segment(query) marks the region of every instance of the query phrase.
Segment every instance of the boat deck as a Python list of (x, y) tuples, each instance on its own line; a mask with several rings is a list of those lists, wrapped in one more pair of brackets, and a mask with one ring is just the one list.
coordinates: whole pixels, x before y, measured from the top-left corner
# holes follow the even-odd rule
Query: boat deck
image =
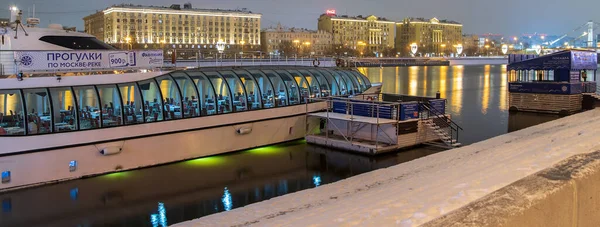
[(316, 117), (333, 119), (338, 120), (350, 121), (371, 124), (376, 125), (391, 124), (396, 123), (399, 121), (390, 119), (368, 117), (353, 115), (344, 114), (336, 113), (328, 112), (330, 113), (324, 112), (319, 112), (317, 113), (309, 113), (308, 116), (312, 116)]

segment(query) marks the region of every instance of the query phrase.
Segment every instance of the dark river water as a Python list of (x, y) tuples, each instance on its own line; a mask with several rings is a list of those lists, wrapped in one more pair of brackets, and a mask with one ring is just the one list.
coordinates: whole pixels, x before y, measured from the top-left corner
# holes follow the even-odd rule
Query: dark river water
[[(424, 147), (376, 157), (361, 156), (308, 145), (303, 141), (294, 142), (144, 169), (111, 174), (0, 194), (0, 226), (165, 226), (236, 208), (278, 196), (318, 186), (377, 169), (391, 166), (443, 151), (438, 148)], [(360, 70), (374, 82), (383, 82), (383, 92), (433, 97), (438, 90), (448, 101), (447, 110), (455, 121), (464, 128), (459, 139), (462, 144), (469, 144), (558, 118), (552, 115), (534, 114), (508, 114), (508, 108), (505, 66), (500, 65), (464, 66), (365, 68)]]

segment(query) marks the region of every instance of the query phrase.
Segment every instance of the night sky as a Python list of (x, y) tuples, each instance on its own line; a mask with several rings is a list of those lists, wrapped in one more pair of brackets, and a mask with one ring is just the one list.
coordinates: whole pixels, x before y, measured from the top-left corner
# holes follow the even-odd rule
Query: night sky
[[(253, 12), (263, 13), (262, 28), (274, 26), (279, 22), (288, 27), (300, 27), (316, 29), (318, 16), (328, 9), (336, 9), (338, 14), (359, 15), (368, 15), (373, 14), (395, 20), (399, 20), (405, 17), (418, 17), (446, 19), (458, 21), (464, 24), (464, 33), (473, 34), (493, 33), (508, 35), (517, 35), (523, 33), (544, 33), (560, 35), (571, 31), (589, 20), (600, 22), (600, 0), (571, 0), (567, 1), (545, 0), (392, 0), (189, 0), (195, 8), (215, 8), (226, 9), (247, 8)], [(51, 23), (57, 23), (67, 26), (76, 26), (79, 30), (83, 30), (83, 23), (82, 18), (98, 10), (104, 9), (113, 4), (119, 4), (125, 1), (119, 0), (0, 0), (0, 17), (9, 18), (9, 5), (16, 4), (27, 16), (28, 8), (32, 9), (35, 2), (37, 12), (36, 17), (41, 18), (43, 27)], [(126, 3), (146, 5), (163, 5), (167, 6), (173, 3), (178, 3), (182, 4), (189, 1), (182, 0), (181, 2), (161, 0), (130, 0)]]

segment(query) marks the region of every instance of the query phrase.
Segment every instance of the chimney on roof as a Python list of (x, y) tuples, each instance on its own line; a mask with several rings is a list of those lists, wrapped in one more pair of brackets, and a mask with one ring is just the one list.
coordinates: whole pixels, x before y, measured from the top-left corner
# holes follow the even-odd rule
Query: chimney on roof
[(181, 8), (182, 7), (178, 4), (172, 4), (169, 8), (177, 10), (180, 10)]
[(192, 4), (189, 2), (184, 4), (184, 9), (192, 9)]

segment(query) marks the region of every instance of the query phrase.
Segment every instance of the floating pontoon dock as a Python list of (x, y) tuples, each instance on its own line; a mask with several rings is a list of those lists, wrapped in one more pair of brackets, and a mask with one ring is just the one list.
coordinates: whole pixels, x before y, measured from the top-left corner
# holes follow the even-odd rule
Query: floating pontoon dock
[(319, 118), (321, 122), (319, 129), (309, 129), (306, 138), (308, 143), (344, 150), (366, 154), (374, 155), (423, 144), (427, 144), (448, 147), (456, 147), (461, 145), (458, 141), (458, 131), (463, 129), (450, 120), (449, 116), (444, 114), (446, 100), (428, 98), (420, 101), (394, 102), (374, 101), (383, 99), (389, 100), (390, 95), (383, 94), (363, 97), (359, 99), (332, 97), (312, 99), (316, 101), (328, 101), (328, 108), (323, 112), (307, 113), (308, 118)]

